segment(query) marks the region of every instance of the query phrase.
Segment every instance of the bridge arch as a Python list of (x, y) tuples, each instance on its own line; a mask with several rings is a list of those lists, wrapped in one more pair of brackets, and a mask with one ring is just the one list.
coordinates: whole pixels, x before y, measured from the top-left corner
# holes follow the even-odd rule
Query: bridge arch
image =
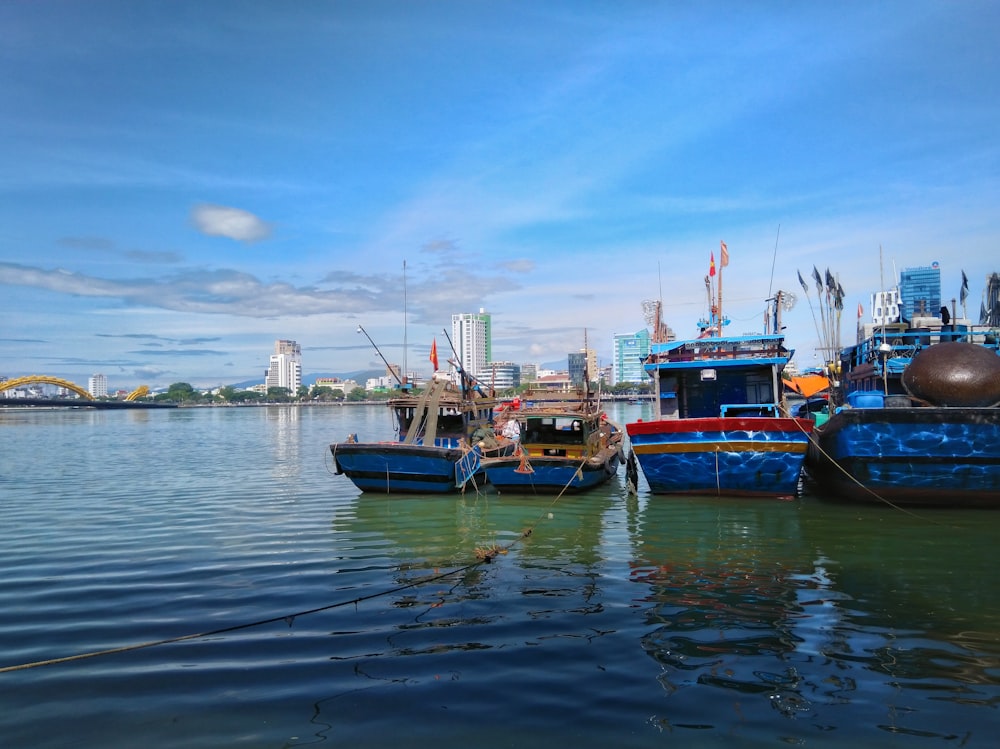
[(125, 399), (125, 401), (132, 402), (149, 395), (150, 391), (147, 385), (141, 385), (131, 392)]
[(87, 391), (74, 383), (67, 380), (56, 377), (44, 375), (29, 375), (0, 382), (0, 392), (35, 383), (43, 383), (50, 384), (65, 388), (76, 393), (86, 400), (94, 400), (93, 396)]

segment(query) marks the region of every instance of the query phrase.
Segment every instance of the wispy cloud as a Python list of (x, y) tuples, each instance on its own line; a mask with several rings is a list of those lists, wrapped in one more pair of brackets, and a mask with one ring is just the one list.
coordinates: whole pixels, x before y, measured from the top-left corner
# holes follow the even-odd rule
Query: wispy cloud
[(204, 349), (162, 349), (156, 350), (145, 349), (141, 350), (126, 352), (132, 354), (146, 356), (165, 356), (173, 358), (211, 356), (225, 356), (229, 352)]
[(184, 339), (163, 337), (155, 334), (136, 333), (130, 334), (120, 334), (96, 333), (96, 337), (149, 340), (151, 345), (160, 345), (159, 341), (177, 345), (199, 345), (205, 343), (221, 341), (221, 337), (212, 337), (190, 338)]
[[(248, 318), (304, 317), (327, 314), (355, 315), (370, 312), (402, 310), (403, 294), (401, 275), (390, 273), (361, 274), (348, 271), (333, 271), (315, 285), (297, 286), (281, 281), (266, 283), (250, 274), (234, 270), (188, 270), (159, 278), (111, 279), (60, 269), (47, 269), (11, 263), (0, 263), (0, 284), (40, 289), (72, 296), (111, 299), (129, 306), (155, 308), (187, 313), (222, 314)], [(450, 264), (445, 262), (423, 270), (409, 285), (409, 311), (416, 323), (428, 318), (438, 323), (443, 309), (479, 307), (490, 293), (517, 286), (503, 275), (491, 275), (476, 268), (474, 264)]]

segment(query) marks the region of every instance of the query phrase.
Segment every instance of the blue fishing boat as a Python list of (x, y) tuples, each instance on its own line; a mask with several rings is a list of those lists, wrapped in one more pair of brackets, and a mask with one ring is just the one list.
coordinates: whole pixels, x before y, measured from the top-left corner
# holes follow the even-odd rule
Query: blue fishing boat
[(330, 444), (336, 473), (346, 475), (361, 491), (388, 493), (451, 493), (464, 491), (469, 484), (477, 488), (485, 482), (481, 461), (484, 455), (500, 455), (513, 452), (513, 444), (484, 443), (480, 436), (491, 433), (493, 410), (498, 401), (483, 393), (462, 374), (462, 387), (454, 385), (449, 378), (434, 379), (423, 393), (404, 395), (390, 399), (388, 405), (394, 417), (397, 440), (381, 442), (359, 442), (356, 435), (350, 435), (346, 441)]
[(604, 484), (617, 473), (618, 467), (623, 461), (623, 430), (608, 419), (598, 405), (586, 398), (566, 401), (532, 401), (526, 396), (529, 405), (503, 409), (497, 419), (498, 423), (515, 421), (519, 435), (513, 455), (483, 458), (482, 463), (488, 483), (501, 491), (537, 494), (574, 493), (585, 491)]
[(835, 368), (840, 380), (833, 392), (831, 413), (817, 425), (807, 459), (807, 471), (821, 494), (838, 499), (903, 505), (1000, 507), (1000, 326), (995, 318), (980, 325), (954, 320), (945, 307), (941, 316), (919, 315), (907, 322), (894, 313), (861, 327), (859, 343), (844, 349)]
[[(709, 317), (699, 322), (700, 336), (689, 340), (665, 340), (657, 302), (651, 351), (644, 364), (645, 372), (653, 378), (656, 419), (626, 424), (632, 449), (652, 493), (671, 495), (713, 495), (787, 497), (796, 495), (813, 425), (812, 420), (789, 417), (782, 373), (794, 353), (785, 347), (780, 318), (785, 295), (779, 291), (768, 303), (767, 325), (777, 332), (756, 335), (724, 336), (720, 334), (727, 321), (721, 314), (721, 280), (718, 297), (714, 297), (708, 277)], [(723, 267), (728, 260), (723, 244)], [(710, 275), (714, 275), (714, 256)]]

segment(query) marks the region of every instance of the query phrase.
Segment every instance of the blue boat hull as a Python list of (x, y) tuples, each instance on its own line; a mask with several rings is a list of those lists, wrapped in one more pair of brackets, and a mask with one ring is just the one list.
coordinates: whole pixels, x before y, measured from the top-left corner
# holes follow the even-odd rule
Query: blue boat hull
[(812, 426), (807, 420), (764, 417), (675, 419), (627, 424), (633, 450), (652, 493), (672, 495), (705, 495), (791, 497), (797, 494)]
[(815, 444), (810, 447), (807, 469), (819, 493), (849, 500), (871, 502), (889, 501), (895, 504), (949, 506), (1000, 506), (1000, 408), (946, 408), (914, 407), (910, 408), (866, 408), (844, 409), (832, 416), (815, 434)]
[(484, 460), (483, 465), (488, 483), (501, 491), (548, 494), (559, 493), (578, 493), (600, 486), (616, 475), (621, 459), (621, 452), (611, 451), (599, 461), (583, 461), (559, 457), (535, 457), (528, 459), (525, 472), (519, 457)]
[(456, 447), (425, 446), (400, 443), (336, 443), (331, 445), (336, 473), (346, 475), (358, 489), (366, 492), (439, 494), (463, 491), (468, 483), (480, 486), (484, 481), (478, 449), (466, 450)]

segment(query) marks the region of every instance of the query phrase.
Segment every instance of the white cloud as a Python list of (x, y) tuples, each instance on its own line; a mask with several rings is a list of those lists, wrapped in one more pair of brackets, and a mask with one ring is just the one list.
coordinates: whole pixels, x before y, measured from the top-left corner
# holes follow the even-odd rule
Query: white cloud
[(199, 204), (192, 211), (192, 220), (200, 232), (212, 236), (220, 236), (244, 242), (252, 242), (267, 238), (271, 233), (271, 227), (268, 223), (251, 213), (237, 208), (208, 204)]

